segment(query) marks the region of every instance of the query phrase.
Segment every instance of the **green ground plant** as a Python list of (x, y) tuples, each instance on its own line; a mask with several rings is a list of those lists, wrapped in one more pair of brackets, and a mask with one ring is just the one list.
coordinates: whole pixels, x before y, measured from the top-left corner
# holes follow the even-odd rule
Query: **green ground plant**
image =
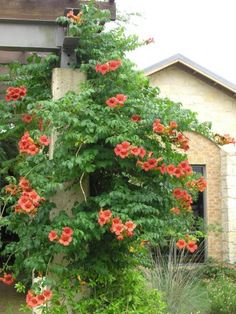
[(224, 275), (223, 275), (211, 280), (206, 284), (208, 293), (209, 294), (210, 304), (211, 305), (209, 313), (212, 314), (219, 313), (226, 314), (235, 313), (236, 311), (236, 284), (235, 280)]
[[(145, 313), (152, 314), (166, 314), (166, 307), (164, 301), (162, 301), (161, 295), (157, 290), (148, 288), (144, 278), (138, 270), (127, 270), (124, 272), (119, 274), (119, 277), (114, 278), (112, 284), (103, 287), (96, 285), (92, 288), (93, 292), (85, 290), (83, 292), (85, 297), (81, 298), (81, 290), (80, 293), (80, 300), (75, 307), (73, 306), (75, 313), (86, 314), (112, 314), (116, 313), (125, 314), (141, 314)], [(46, 313), (67, 313), (67, 308), (54, 304)], [(67, 297), (67, 305), (75, 303), (73, 299), (74, 295), (69, 293), (68, 285), (71, 283), (65, 282), (64, 292)]]
[(202, 272), (200, 277), (204, 285), (204, 287), (207, 291), (210, 305), (210, 309), (207, 313), (213, 314), (218, 313), (230, 314), (236, 312), (236, 299), (235, 295), (236, 289), (236, 270), (234, 265), (230, 265), (226, 263), (222, 263), (212, 260), (208, 260), (202, 268)]

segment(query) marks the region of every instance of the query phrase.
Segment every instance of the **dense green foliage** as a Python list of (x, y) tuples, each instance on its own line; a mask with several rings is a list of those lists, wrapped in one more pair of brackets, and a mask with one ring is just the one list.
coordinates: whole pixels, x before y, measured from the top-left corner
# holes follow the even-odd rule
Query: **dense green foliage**
[[(179, 205), (173, 196), (173, 188), (183, 188), (192, 193), (186, 186), (186, 182), (195, 177), (195, 174), (178, 178), (159, 171), (145, 171), (136, 165), (137, 158), (133, 157), (122, 159), (114, 154), (114, 147), (124, 141), (128, 141), (134, 146), (141, 146), (155, 158), (161, 157), (163, 163), (177, 165), (186, 158), (186, 154), (175, 145), (168, 134), (157, 134), (153, 132), (153, 121), (158, 118), (165, 127), (173, 120), (177, 122), (179, 131), (195, 131), (206, 135), (210, 134), (207, 125), (198, 123), (196, 114), (169, 100), (158, 98), (158, 89), (150, 87), (148, 80), (125, 56), (125, 52), (139, 45), (135, 37), (125, 37), (124, 28), (119, 26), (106, 31), (103, 22), (109, 20), (107, 12), (100, 12), (91, 5), (83, 7), (83, 15), (81, 24), (71, 23), (70, 32), (80, 38), (77, 50), (78, 60), (77, 66), (87, 74), (87, 81), (82, 85), (80, 94), (69, 93), (57, 101), (51, 99), (50, 89), (51, 71), (58, 61), (56, 56), (49, 56), (44, 60), (34, 56), (26, 66), (14, 65), (12, 86), (26, 85), (28, 96), (14, 104), (3, 101), (0, 104), (0, 134), (1, 150), (4, 157), (0, 162), (2, 186), (8, 183), (18, 184), (20, 177), (26, 177), (40, 196), (45, 197), (46, 201), (41, 203), (35, 215), (14, 212), (14, 208), (19, 196), (6, 194), (3, 187), (1, 199), (1, 225), (17, 236), (17, 240), (8, 244), (2, 253), (7, 257), (14, 255), (15, 259), (13, 266), (5, 265), (3, 271), (12, 271), (16, 276), (25, 273), (24, 283), (31, 277), (32, 271), (37, 275), (52, 274), (44, 283), (49, 284), (54, 292), (54, 313), (61, 312), (66, 305), (83, 313), (162, 313), (163, 306), (156, 291), (144, 291), (143, 281), (129, 270), (135, 266), (147, 263), (146, 250), (141, 241), (149, 241), (150, 245), (163, 244), (170, 236), (179, 237), (186, 234), (194, 234), (194, 219), (193, 214), (183, 210), (179, 216), (170, 212), (170, 208)], [(102, 228), (98, 223), (98, 214), (101, 208), (110, 209), (115, 217), (119, 217), (124, 221), (132, 220), (137, 225), (134, 236), (119, 242), (106, 225)], [(37, 142), (41, 135), (51, 136), (52, 129), (57, 135), (53, 159), (49, 159), (47, 145), (35, 155), (16, 154), (17, 144), (25, 131), (29, 131), (32, 139)], [(64, 193), (65, 189), (83, 195), (83, 201), (72, 204), (71, 213), (64, 209), (53, 216), (49, 213), (56, 207), (51, 198), (57, 193)], [(73, 240), (68, 247), (48, 240), (48, 235), (51, 230), (59, 231), (66, 226), (74, 229)], [(95, 71), (95, 65), (118, 59), (122, 60), (122, 65), (116, 70), (103, 75)], [(106, 100), (118, 94), (123, 94), (127, 96), (124, 106), (112, 108), (107, 105)], [(91, 297), (80, 302), (75, 301), (74, 297), (83, 287), (82, 281), (90, 289)], [(21, 121), (24, 113), (30, 114), (34, 119), (28, 124)], [(56, 303), (64, 293), (64, 284), (71, 294), (62, 299), (62, 305)], [(138, 115), (142, 118), (138, 123), (131, 120), (132, 115)], [(84, 194), (88, 180), (90, 184), (90, 196)], [(110, 287), (117, 286), (117, 293)], [(52, 313), (49, 308), (45, 313)], [(127, 284), (124, 275), (126, 271)], [(58, 260), (55, 256), (62, 256)]]
[(212, 314), (217, 313), (228, 314), (236, 312), (236, 287), (235, 280), (224, 275), (214, 279), (207, 283), (207, 289), (209, 296), (211, 308), (212, 309), (208, 312)]
[(212, 314), (219, 313), (226, 314), (230, 314), (236, 312), (236, 299), (235, 295), (236, 289), (236, 271), (235, 266), (217, 262), (215, 261), (209, 260), (202, 269), (201, 275), (199, 277), (203, 283), (204, 287), (208, 294), (208, 298), (210, 306), (209, 311), (206, 313)]
[[(157, 290), (153, 290), (147, 289), (143, 278), (139, 271), (129, 271), (121, 272), (112, 283), (112, 284), (102, 287), (95, 284), (92, 288), (92, 294), (85, 285), (80, 291), (80, 295), (82, 292), (83, 298), (74, 306), (74, 294), (69, 290), (70, 283), (64, 281), (63, 294), (67, 299), (67, 304), (71, 304), (75, 313), (88, 314), (112, 314), (116, 313), (125, 314), (141, 314), (145, 313), (154, 314), (162, 314), (166, 313), (165, 305), (163, 301), (161, 301), (160, 294)], [(67, 308), (55, 303), (46, 313), (55, 313), (67, 314)]]

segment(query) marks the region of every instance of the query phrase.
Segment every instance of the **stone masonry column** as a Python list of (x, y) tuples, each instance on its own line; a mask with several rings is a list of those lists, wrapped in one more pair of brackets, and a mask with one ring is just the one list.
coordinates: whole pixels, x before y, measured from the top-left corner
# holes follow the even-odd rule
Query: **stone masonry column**
[(57, 100), (64, 96), (67, 92), (72, 91), (76, 93), (79, 93), (80, 89), (80, 84), (84, 82), (86, 78), (85, 74), (78, 69), (62, 68), (55, 68), (53, 69), (52, 80), (52, 89), (53, 99)]
[[(64, 96), (67, 92), (72, 91), (79, 94), (80, 88), (80, 84), (86, 80), (86, 75), (77, 69), (63, 68), (54, 68), (52, 75), (52, 89), (53, 99), (55, 100), (59, 99)], [(76, 201), (84, 201), (84, 194), (89, 196), (89, 189), (88, 178), (82, 178), (80, 184), (69, 189), (70, 183), (64, 183), (61, 187), (53, 197), (51, 197), (51, 201), (56, 204), (56, 208), (51, 211), (51, 218), (55, 217), (61, 210), (66, 210), (70, 216), (71, 215), (70, 211)], [(52, 130), (50, 147), (49, 148), (49, 158), (53, 160), (53, 153), (55, 149), (55, 144), (57, 137), (56, 130)], [(42, 314), (42, 310), (36, 308), (32, 310), (32, 314)], [(54, 260), (61, 260), (61, 256), (56, 256)], [(33, 282), (40, 280), (38, 278), (34, 278)], [(69, 306), (67, 309), (68, 313), (71, 313)], [(83, 192), (81, 189), (81, 184), (83, 187)]]
[[(86, 75), (78, 69), (62, 68), (53, 68), (52, 83), (52, 89), (53, 99), (57, 100), (64, 96), (68, 91), (72, 91), (79, 94), (80, 88), (80, 84), (86, 80)], [(51, 215), (51, 219), (61, 210), (66, 210), (70, 215), (70, 210), (75, 202), (76, 201), (84, 201), (84, 195), (89, 195), (89, 190), (88, 177), (80, 180), (81, 185), (74, 186), (68, 189), (68, 186), (71, 186), (69, 182), (64, 184), (61, 188), (51, 199), (56, 205), (56, 209), (52, 210)], [(53, 152), (55, 148), (54, 146), (57, 136), (53, 130), (52, 135), (50, 150), (49, 154), (53, 159)]]
[(233, 144), (222, 146), (221, 155), (221, 171), (222, 193), (222, 215), (223, 237), (223, 241), (222, 245), (223, 249), (223, 259), (228, 262), (232, 263), (236, 262), (236, 148)]
[[(80, 89), (80, 83), (85, 82), (86, 78), (85, 74), (80, 71), (79, 69), (61, 68), (54, 68), (52, 74), (52, 95), (54, 100), (57, 100), (63, 97), (67, 92), (72, 91), (76, 93), (79, 93)], [(54, 145), (56, 140), (56, 135), (54, 130), (53, 129), (51, 136), (51, 142), (49, 150), (49, 159), (53, 158)]]

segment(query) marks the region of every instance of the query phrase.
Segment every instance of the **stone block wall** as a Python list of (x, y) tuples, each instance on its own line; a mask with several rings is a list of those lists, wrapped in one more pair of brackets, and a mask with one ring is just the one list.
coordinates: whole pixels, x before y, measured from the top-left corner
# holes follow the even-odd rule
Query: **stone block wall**
[[(190, 133), (190, 148), (188, 155), (191, 164), (202, 165), (206, 166), (206, 177), (208, 185), (205, 195), (205, 219), (208, 224), (216, 224), (222, 229), (222, 233), (210, 232), (207, 242), (208, 250), (208, 255), (221, 260), (225, 260), (231, 262), (236, 262), (236, 149), (232, 144), (223, 146), (222, 149), (210, 141), (196, 133)], [(229, 134), (236, 138), (236, 98), (229, 96), (221, 90), (205, 81), (201, 80), (192, 73), (188, 72), (176, 65), (172, 65), (150, 75), (149, 77), (151, 85), (160, 87), (160, 97), (167, 97), (176, 102), (181, 102), (184, 108), (197, 112), (200, 121), (210, 121), (214, 132), (222, 134)]]
[(199, 134), (191, 132), (192, 133), (185, 133), (190, 140), (190, 148), (187, 153), (190, 164), (195, 165), (205, 165), (205, 177), (207, 181), (207, 188), (204, 193), (205, 193), (205, 202), (204, 206), (206, 223), (209, 225), (216, 226), (217, 232), (213, 231), (209, 232), (207, 240), (207, 245), (206, 252), (208, 257), (212, 257), (219, 260), (223, 260), (223, 250), (222, 245), (223, 233), (218, 231), (222, 229), (222, 207), (221, 174), (221, 159), (220, 148), (216, 144)]
[(222, 242), (223, 250), (223, 259), (231, 263), (236, 263), (236, 148), (233, 144), (228, 146), (224, 146), (221, 152), (222, 165), (221, 170), (222, 194), (222, 205), (223, 227), (224, 232), (223, 235), (223, 244)]
[(173, 65), (156, 72), (149, 76), (150, 82), (154, 86), (158, 86), (160, 89), (160, 97), (167, 97), (174, 101), (182, 103), (184, 108), (186, 108), (198, 113), (199, 120), (203, 122), (208, 121), (212, 122), (213, 132), (225, 134), (229, 133), (236, 138), (236, 125), (235, 121), (236, 117), (236, 98), (231, 97), (220, 90), (216, 86), (212, 86), (206, 82), (187, 72), (175, 65)]

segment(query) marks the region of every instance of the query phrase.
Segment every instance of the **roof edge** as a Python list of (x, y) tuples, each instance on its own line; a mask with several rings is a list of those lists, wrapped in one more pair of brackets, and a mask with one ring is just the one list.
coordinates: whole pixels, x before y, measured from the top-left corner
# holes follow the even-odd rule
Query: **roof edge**
[(148, 76), (156, 72), (158, 72), (168, 67), (177, 63), (179, 63), (187, 67), (197, 73), (216, 83), (225, 88), (231, 92), (236, 95), (236, 85), (230, 82), (218, 75), (201, 66), (193, 61), (187, 58), (181, 54), (176, 54), (172, 56), (144, 69), (144, 73)]

